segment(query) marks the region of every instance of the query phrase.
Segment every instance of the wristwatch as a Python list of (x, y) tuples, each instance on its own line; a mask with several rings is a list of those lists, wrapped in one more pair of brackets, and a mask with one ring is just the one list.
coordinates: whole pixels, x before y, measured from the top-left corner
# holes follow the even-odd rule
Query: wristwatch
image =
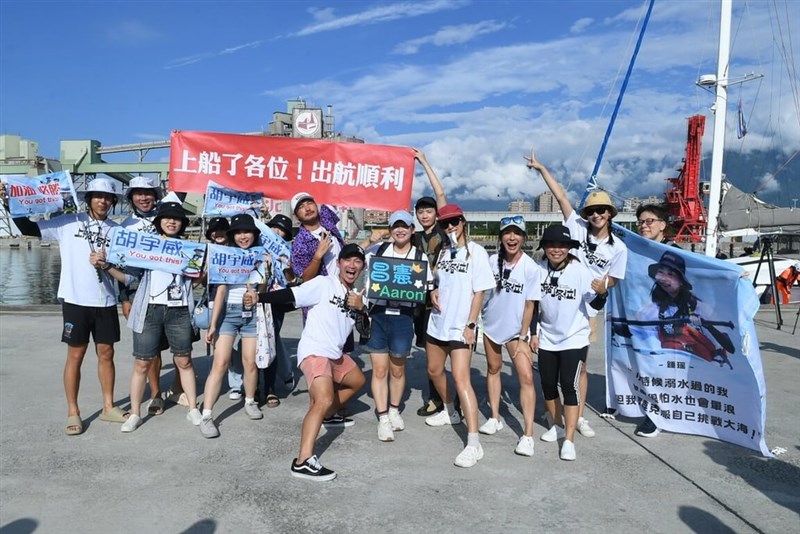
[(520, 338), (521, 340), (526, 343), (530, 342), (531, 336), (532, 335), (528, 334), (524, 336), (521, 336)]
[(474, 329), (476, 328), (476, 324), (475, 322), (471, 322), (466, 325), (467, 328), (475, 330)]

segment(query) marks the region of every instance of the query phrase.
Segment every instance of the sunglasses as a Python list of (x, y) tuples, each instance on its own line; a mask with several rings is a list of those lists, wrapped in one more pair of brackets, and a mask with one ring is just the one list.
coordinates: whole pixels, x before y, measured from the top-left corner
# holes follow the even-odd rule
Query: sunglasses
[(598, 244), (594, 243), (590, 243), (588, 240), (584, 242), (584, 243), (587, 249), (591, 252), (595, 252), (598, 246)]
[(509, 279), (512, 269), (508, 268), (505, 268), (504, 270), (503, 268), (502, 279), (505, 280)]
[(451, 226), (458, 226), (461, 221), (462, 221), (461, 217), (448, 218), (450, 219), (439, 220), (438, 222), (439, 228), (446, 229)]
[(516, 216), (504, 217), (500, 220), (501, 226), (505, 226), (514, 223), (512, 224), (524, 225), (525, 223), (523, 216), (517, 215)]
[(551, 274), (550, 281), (550, 285), (553, 287), (558, 287), (559, 277), (557, 276), (552, 276)]
[(643, 219), (637, 220), (637, 226), (651, 226), (654, 222), (659, 221), (663, 221), (663, 219), (655, 218), (646, 218), (648, 219)]
[(604, 206), (598, 206), (596, 207), (592, 207), (584, 208), (584, 212), (587, 217), (595, 214), (600, 215), (604, 214), (608, 211), (608, 207)]

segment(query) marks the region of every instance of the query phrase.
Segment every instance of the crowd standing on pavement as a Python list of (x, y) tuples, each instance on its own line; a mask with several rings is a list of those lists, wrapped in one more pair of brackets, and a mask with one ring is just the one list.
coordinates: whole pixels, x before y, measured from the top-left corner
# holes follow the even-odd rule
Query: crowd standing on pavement
[[(167, 397), (187, 406), (187, 418), (206, 439), (220, 436), (212, 411), (227, 375), (232, 400), (244, 397), (243, 412), (252, 420), (264, 417), (258, 402), (277, 408), (276, 375), (293, 382), (294, 369), (279, 334), (285, 313), (301, 308), (305, 326), (298, 343), (296, 364), (308, 386), (309, 406), (302, 423), (297, 457), (291, 461), (291, 475), (318, 481), (335, 479), (337, 473), (323, 466), (313, 449), (322, 426), (352, 427), (346, 402), (359, 395), (367, 379), (350, 355), (356, 350), (354, 330), (362, 335), (362, 350), (372, 362), (370, 391), (374, 401), (378, 441), (391, 443), (404, 428), (402, 400), (408, 388), (405, 365), (415, 346), (424, 351), (429, 382), (418, 413), (431, 428), (467, 423), (466, 443), (454, 461), (456, 467), (473, 467), (484, 457), (479, 434), (494, 435), (505, 428), (500, 413), (504, 346), (517, 377), (523, 424), (513, 452), (524, 457), (534, 456), (535, 365), (539, 373), (550, 425), (539, 439), (549, 443), (561, 439), (560, 459), (576, 460), (575, 432), (591, 438), (595, 433), (583, 415), (587, 386), (586, 359), (594, 328), (592, 318), (603, 308), (609, 288), (624, 280), (628, 249), (610, 230), (617, 209), (606, 192), (594, 191), (579, 212), (573, 209), (563, 188), (531, 152), (527, 166), (539, 173), (559, 203), (565, 222), (547, 227), (538, 245), (544, 255), (537, 262), (523, 250), (529, 237), (523, 216), (511, 214), (500, 219), (497, 253), (492, 255), (470, 238), (465, 213), (458, 204), (448, 203), (443, 186), (422, 151), (416, 154), (435, 194), (417, 199), (413, 214), (400, 209), (389, 216), (387, 230), (377, 230), (359, 244), (346, 242), (337, 225), (339, 219), (333, 207), (318, 204), (310, 193), (297, 193), (291, 200), (291, 212), (300, 224), (296, 231), (289, 216), (275, 215), (266, 224), (291, 247), (291, 260), (278, 285), (267, 254), (259, 279), (245, 285), (208, 284), (206, 274), (196, 280), (156, 270), (122, 269), (106, 261), (105, 250), (114, 222), (107, 217), (120, 198), (113, 181), (97, 177), (86, 188), (86, 211), (34, 222), (26, 218), (13, 219), (23, 234), (61, 242), (62, 268), (59, 292), (63, 313), (62, 341), (68, 346), (63, 380), (67, 402), (66, 435), (84, 432), (78, 401), (81, 365), (91, 339), (95, 344), (103, 401), (100, 420), (119, 423), (123, 432), (134, 432), (148, 416), (163, 413), (164, 399), (159, 386), (162, 350), (170, 349), (177, 372)], [(134, 177), (126, 194), (132, 213), (123, 227), (181, 239), (190, 221), (177, 198), (163, 198), (159, 185), (144, 177)], [(386, 256), (422, 263), (427, 274), (424, 303), (366, 297), (358, 281), (371, 262)], [(130, 409), (114, 405), (114, 344), (120, 340), (117, 299), (133, 333), (134, 372), (130, 382)], [(229, 220), (219, 217), (209, 220), (205, 234), (209, 243), (247, 249), (258, 245), (261, 231), (252, 215), (240, 214)], [(278, 355), (259, 381), (255, 351), (261, 331), (256, 327), (258, 306), (268, 306)], [(471, 378), (473, 352), (481, 335), (487, 359), (486, 390), (490, 417), (480, 425), (478, 399)], [(213, 349), (213, 363), (199, 407), (191, 344), (203, 340)], [(637, 214), (641, 235), (666, 242), (663, 208), (650, 205)], [(202, 337), (190, 321), (196, 304), (192, 291), (197, 284), (206, 285), (211, 321)], [(452, 384), (444, 368), (450, 357)], [(150, 401), (144, 402), (147, 381), (150, 385)], [(242, 365), (230, 364), (237, 351)]]

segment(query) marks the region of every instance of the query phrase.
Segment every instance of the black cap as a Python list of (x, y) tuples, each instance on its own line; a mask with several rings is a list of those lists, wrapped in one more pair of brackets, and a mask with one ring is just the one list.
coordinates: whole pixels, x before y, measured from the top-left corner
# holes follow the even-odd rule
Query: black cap
[(161, 232), (160, 224), (162, 219), (167, 217), (181, 220), (182, 224), (181, 230), (179, 234), (183, 233), (188, 225), (189, 220), (181, 204), (177, 202), (163, 202), (159, 204), (155, 218), (153, 220), (153, 224), (158, 232)]
[(436, 200), (432, 197), (428, 196), (424, 196), (417, 200), (415, 206), (415, 210), (422, 208), (428, 207), (437, 208), (437, 204)]
[(538, 247), (537, 250), (543, 248), (544, 244), (550, 242), (557, 242), (569, 244), (570, 249), (575, 248), (579, 248), (580, 244), (577, 240), (572, 239), (569, 229), (565, 226), (560, 224), (554, 224), (546, 228), (543, 234)]
[(241, 231), (248, 231), (254, 233), (256, 243), (258, 243), (261, 232), (255, 224), (253, 217), (248, 214), (238, 214), (232, 217), (230, 227), (227, 231), (228, 238), (231, 240), (236, 232)]
[(351, 243), (344, 246), (338, 255), (338, 259), (344, 259), (349, 258), (355, 256), (359, 257), (363, 262), (365, 259), (365, 253), (362, 247), (355, 243)]
[(276, 214), (268, 223), (267, 221), (267, 226), (273, 228), (277, 228), (283, 231), (285, 240), (290, 242), (293, 238), (293, 233), (292, 222), (290, 218), (286, 216), (281, 214)]
[(207, 240), (211, 241), (211, 234), (218, 231), (222, 231), (227, 233), (227, 230), (231, 227), (227, 219), (223, 217), (216, 217), (209, 220), (207, 228), (205, 234)]

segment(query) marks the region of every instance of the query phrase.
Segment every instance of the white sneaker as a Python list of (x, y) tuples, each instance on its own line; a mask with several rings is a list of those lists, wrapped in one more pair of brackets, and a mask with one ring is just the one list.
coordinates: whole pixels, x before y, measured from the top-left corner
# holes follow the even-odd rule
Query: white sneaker
[(514, 452), (518, 455), (532, 457), (534, 454), (534, 441), (533, 437), (523, 435), (520, 438)]
[(263, 418), (263, 414), (261, 410), (256, 402), (246, 402), (244, 405), (244, 410), (248, 417), (252, 420), (257, 420)]
[(242, 394), (241, 390), (237, 389), (231, 389), (229, 392), (228, 396), (230, 400), (239, 400), (242, 398)]
[(129, 433), (134, 431), (141, 425), (142, 421), (141, 417), (135, 414), (131, 414), (127, 420), (123, 423), (121, 427), (121, 431), (125, 433)]
[(554, 424), (551, 428), (540, 436), (540, 440), (547, 442), (554, 442), (564, 437), (565, 436), (565, 432), (564, 428)]
[(497, 419), (493, 418), (489, 418), (479, 429), (480, 434), (492, 435), (494, 434), (503, 428), (503, 423)]
[(392, 427), (392, 424), (388, 418), (384, 418), (379, 420), (378, 427), (378, 439), (383, 442), (390, 442), (394, 441), (394, 435)]
[(568, 461), (572, 461), (576, 459), (576, 454), (575, 447), (572, 441), (566, 439), (563, 443), (560, 454), (560, 459)]
[(461, 419), (458, 411), (454, 411), (452, 414), (448, 414), (446, 410), (442, 410), (436, 414), (425, 419), (426, 425), (435, 427), (449, 425), (454, 425), (460, 423)]
[(591, 428), (588, 422), (584, 417), (579, 417), (577, 424), (577, 429), (580, 434), (585, 437), (590, 438), (596, 435), (595, 431)]
[(399, 410), (396, 408), (390, 408), (388, 412), (388, 417), (393, 431), (400, 431), (404, 430), (405, 426), (404, 421), (400, 414)]
[(462, 452), (455, 458), (454, 464), (459, 467), (468, 468), (474, 466), (477, 462), (483, 458), (484, 454), (481, 444), (477, 446), (466, 446)]
[(186, 419), (191, 422), (195, 426), (199, 426), (202, 419), (202, 413), (196, 408), (189, 411), (186, 416)]

